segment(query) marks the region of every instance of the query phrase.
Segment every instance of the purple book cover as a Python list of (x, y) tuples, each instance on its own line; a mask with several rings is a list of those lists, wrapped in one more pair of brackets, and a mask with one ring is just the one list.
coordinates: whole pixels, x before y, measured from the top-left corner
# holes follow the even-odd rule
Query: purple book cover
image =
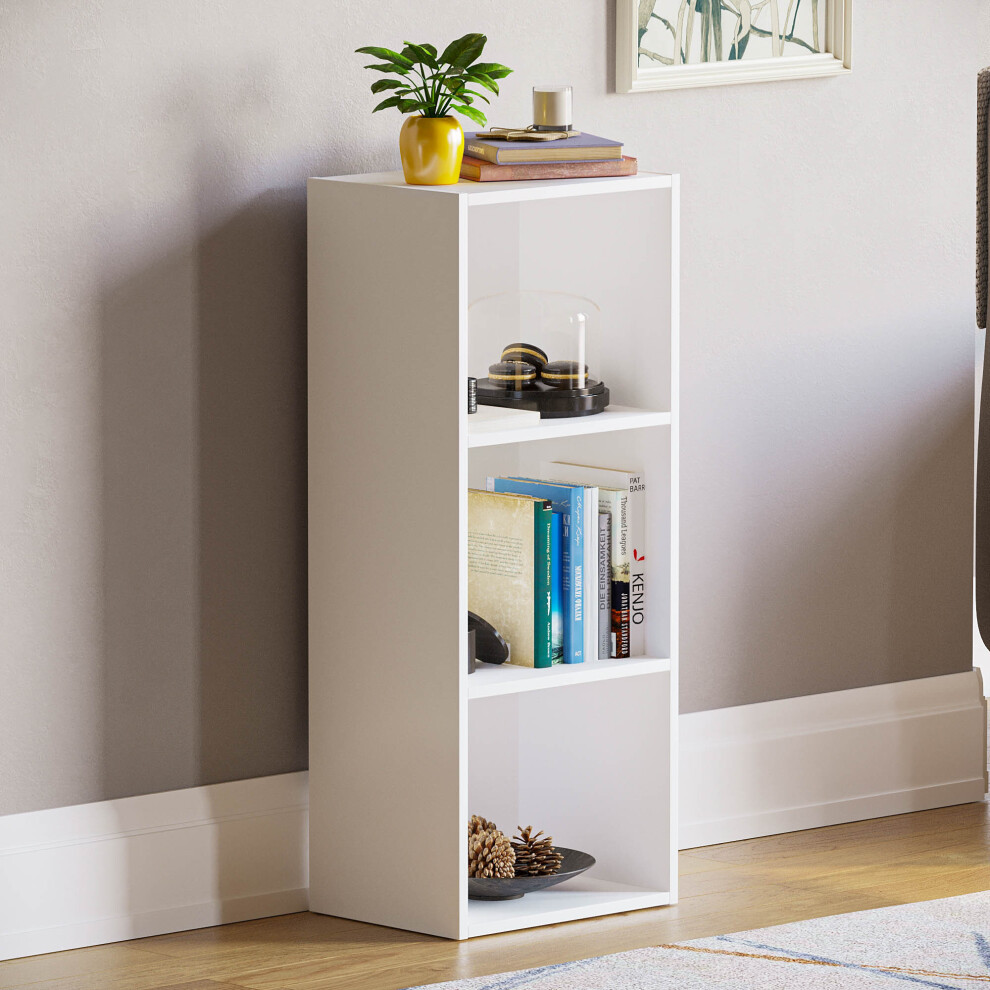
[[(478, 132), (466, 132), (465, 137), (465, 155), (499, 163), (504, 153), (508, 151), (519, 153), (521, 157), (512, 156), (516, 161), (539, 162), (599, 160), (600, 156), (584, 159), (578, 153), (582, 149), (616, 148), (620, 150), (615, 158), (621, 158), (622, 142), (608, 139), (586, 133), (573, 137), (554, 141), (536, 142), (480, 137)], [(565, 158), (560, 155), (566, 152)]]

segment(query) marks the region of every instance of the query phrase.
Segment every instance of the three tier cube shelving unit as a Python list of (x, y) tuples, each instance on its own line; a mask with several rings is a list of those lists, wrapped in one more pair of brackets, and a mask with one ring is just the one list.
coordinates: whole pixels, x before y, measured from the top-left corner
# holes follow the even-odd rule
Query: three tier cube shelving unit
[[(677, 733), (679, 177), (647, 173), (621, 178), (409, 186), (398, 172), (311, 179), (308, 188), (309, 372), (310, 867), (312, 911), (458, 939), (667, 904), (676, 900)], [(643, 472), (647, 487), (646, 585), (646, 656), (533, 670), (507, 665), (466, 673), (467, 490), (495, 474), (533, 474), (549, 459)], [(517, 289), (552, 289), (591, 297), (602, 307), (601, 366), (592, 372), (608, 384), (614, 404), (601, 415), (474, 432), (464, 396), (471, 346), (467, 306), (482, 295)], [(588, 874), (540, 893), (509, 901), (468, 900), (466, 826), (472, 812), (494, 820), (506, 831), (530, 823), (598, 860)], [(519, 327), (506, 327), (506, 343), (520, 339)]]

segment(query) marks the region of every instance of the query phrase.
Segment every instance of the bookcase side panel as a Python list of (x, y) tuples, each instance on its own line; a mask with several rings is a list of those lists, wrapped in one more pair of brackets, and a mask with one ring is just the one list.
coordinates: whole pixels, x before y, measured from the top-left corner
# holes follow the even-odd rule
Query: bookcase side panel
[(671, 904), (678, 901), (679, 799), (679, 678), (680, 656), (679, 639), (680, 617), (680, 356), (680, 272), (681, 214), (680, 175), (671, 175), (670, 212), (670, 378), (671, 400), (670, 455), (670, 653), (671, 663), (670, 686), (670, 768), (671, 800), (669, 812), (670, 848), (670, 882)]
[[(460, 522), (463, 482), (460, 449), (464, 391), (459, 337), (462, 312), (461, 206), (457, 197), (412, 194), (402, 189), (312, 179), (309, 184), (309, 410), (310, 848), (311, 908), (318, 912), (451, 937), (461, 937), (463, 872), (461, 643), (464, 624), (460, 578)], [(396, 869), (396, 836), (401, 833), (416, 847)]]

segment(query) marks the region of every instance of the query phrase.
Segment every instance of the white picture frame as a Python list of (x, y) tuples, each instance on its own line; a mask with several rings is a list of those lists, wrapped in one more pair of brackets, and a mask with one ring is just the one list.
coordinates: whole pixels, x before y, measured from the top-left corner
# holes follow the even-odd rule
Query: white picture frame
[[(755, 25), (754, 12), (770, 5), (776, 26), (780, 26), (779, 0), (681, 0), (677, 3), (678, 15), (673, 21), (654, 12), (658, 3), (670, 6), (675, 0), (616, 0), (616, 92), (621, 93), (747, 83), (785, 79), (833, 76), (850, 72), (852, 67), (852, 0), (815, 0), (824, 6), (819, 51), (785, 55), (786, 42), (793, 44), (793, 34), (772, 40), (775, 57), (729, 59), (725, 57), (724, 44), (721, 59), (713, 58), (711, 48), (706, 52), (712, 60), (690, 62), (694, 41), (693, 29), (700, 18), (699, 9), (717, 2), (724, 22), (726, 13), (737, 17), (739, 26), (743, 23), (742, 14), (747, 12)], [(675, 55), (688, 59), (688, 65), (665, 61), (667, 57), (652, 51), (645, 52), (639, 41), (657, 20), (671, 33)], [(758, 28), (760, 35), (774, 37), (766, 28)], [(688, 38), (688, 55), (684, 56), (683, 36)], [(784, 20), (786, 26), (786, 10), (792, 6), (786, 2)], [(792, 25), (798, 20), (794, 10)]]

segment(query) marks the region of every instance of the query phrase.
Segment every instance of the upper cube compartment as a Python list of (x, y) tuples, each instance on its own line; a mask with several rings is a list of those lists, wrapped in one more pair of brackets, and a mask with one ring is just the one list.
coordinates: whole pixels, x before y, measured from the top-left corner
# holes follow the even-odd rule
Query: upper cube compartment
[(577, 375), (573, 380), (605, 383), (610, 405), (662, 411), (671, 409), (671, 188), (640, 186), (631, 178), (624, 191), (593, 195), (473, 205), (468, 214), (469, 257), (468, 280), (468, 374), (483, 381), (492, 367), (501, 363), (505, 348), (512, 344), (533, 344), (560, 373)]

